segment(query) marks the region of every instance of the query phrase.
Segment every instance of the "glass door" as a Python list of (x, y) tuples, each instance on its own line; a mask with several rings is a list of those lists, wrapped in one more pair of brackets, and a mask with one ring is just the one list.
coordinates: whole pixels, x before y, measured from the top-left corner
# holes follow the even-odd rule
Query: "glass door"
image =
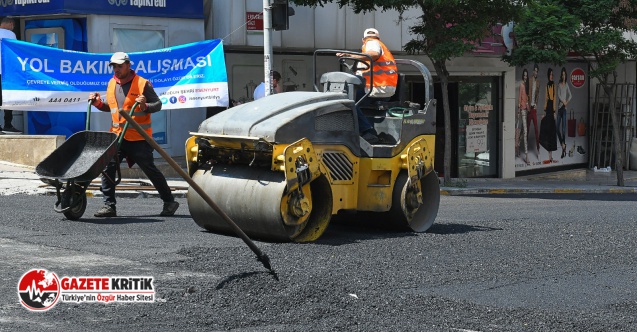
[(459, 178), (488, 177), (496, 177), (498, 173), (498, 147), (499, 123), (498, 118), (500, 103), (498, 96), (499, 88), (498, 83), (499, 77), (468, 77), (458, 79), (457, 94), (457, 114), (458, 118), (457, 125), (457, 170)]

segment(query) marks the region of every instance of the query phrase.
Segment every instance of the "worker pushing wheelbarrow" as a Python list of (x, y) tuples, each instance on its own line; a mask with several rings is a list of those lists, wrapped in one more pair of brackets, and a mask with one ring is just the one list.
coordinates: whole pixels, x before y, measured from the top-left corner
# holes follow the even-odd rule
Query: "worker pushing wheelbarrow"
[[(40, 164), (36, 170), (45, 182), (54, 184), (58, 192), (58, 201), (56, 205), (56, 211), (64, 213), (69, 219), (78, 219), (84, 212), (86, 199), (84, 194), (91, 180), (101, 173), (102, 177), (101, 190), (104, 196), (104, 206), (95, 213), (94, 217), (117, 217), (115, 189), (121, 179), (120, 160), (125, 157), (129, 165), (137, 164), (153, 184), (164, 203), (160, 216), (172, 216), (179, 207), (164, 176), (154, 163), (153, 148), (137, 130), (127, 130), (129, 123), (121, 114), (126, 114), (132, 123), (140, 125), (140, 130), (152, 136), (151, 113), (161, 110), (162, 104), (151, 83), (131, 70), (131, 60), (125, 52), (115, 52), (110, 61), (114, 75), (108, 83), (105, 103), (98, 92), (89, 94), (89, 115), (87, 119), (87, 131), (75, 134)], [(103, 112), (110, 112), (112, 119), (111, 133), (98, 133), (89, 131), (91, 105)]]

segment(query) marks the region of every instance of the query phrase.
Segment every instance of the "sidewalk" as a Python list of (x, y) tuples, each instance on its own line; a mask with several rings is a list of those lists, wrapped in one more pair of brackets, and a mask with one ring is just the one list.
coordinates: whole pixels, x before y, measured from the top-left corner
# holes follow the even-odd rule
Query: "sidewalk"
[[(637, 193), (637, 171), (624, 171), (625, 187), (617, 187), (616, 172), (596, 172), (585, 169), (577, 169), (546, 174), (527, 176), (510, 179), (453, 179), (454, 186), (441, 186), (441, 194), (450, 195), (518, 194), (522, 193), (529, 194), (556, 193), (564, 194), (581, 193), (607, 193), (620, 194)], [(0, 195), (13, 195), (17, 194), (38, 195), (55, 195), (55, 189), (43, 183), (35, 173), (34, 167), (21, 165), (0, 161)], [(123, 179), (117, 189), (117, 197), (159, 197), (148, 179), (128, 177)], [(164, 172), (173, 191), (174, 196), (184, 198), (188, 188), (188, 183), (171, 172)], [(96, 178), (86, 191), (89, 196), (100, 197), (99, 185), (100, 181)]]
[(637, 171), (624, 171), (624, 187), (617, 186), (617, 176), (615, 171), (607, 172), (596, 172), (586, 169), (577, 169), (544, 174), (518, 177), (511, 179), (478, 178), (472, 179), (452, 179), (457, 183), (453, 186), (441, 186), (441, 195), (473, 195), (496, 194), (539, 194), (548, 193), (571, 194), (585, 193), (596, 194), (606, 193), (619, 194), (637, 193)]
[[(0, 196), (7, 195), (25, 194), (30, 195), (55, 195), (56, 191), (54, 187), (47, 185), (41, 181), (35, 172), (34, 167), (10, 163), (4, 161), (0, 161)], [(143, 197), (160, 197), (149, 180), (145, 178), (123, 178), (116, 190), (117, 197), (128, 197), (132, 198)], [(169, 174), (165, 173), (168, 184), (171, 188), (175, 197), (180, 198), (184, 198), (187, 192), (188, 186), (187, 182), (180, 178), (171, 178)], [(101, 179), (97, 178), (89, 186), (87, 190), (87, 195), (93, 197), (103, 197), (99, 189)]]

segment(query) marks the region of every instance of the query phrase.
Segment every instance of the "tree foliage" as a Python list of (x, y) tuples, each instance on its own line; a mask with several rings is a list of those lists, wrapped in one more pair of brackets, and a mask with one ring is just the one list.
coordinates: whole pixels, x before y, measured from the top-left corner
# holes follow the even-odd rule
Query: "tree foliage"
[(556, 1), (532, 1), (522, 10), (520, 19), (516, 22), (514, 26), (516, 46), (510, 56), (505, 56), (504, 60), (515, 66), (523, 66), (529, 63), (547, 63), (561, 65), (566, 61), (568, 54), (576, 40), (576, 30), (580, 23), (579, 19), (570, 13)]

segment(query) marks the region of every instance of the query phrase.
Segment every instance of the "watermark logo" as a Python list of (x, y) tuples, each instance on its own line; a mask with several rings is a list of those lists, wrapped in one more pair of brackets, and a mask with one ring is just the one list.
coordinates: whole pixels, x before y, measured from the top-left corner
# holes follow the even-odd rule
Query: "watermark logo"
[(113, 302), (138, 303), (143, 302), (150, 303), (155, 301), (154, 278), (149, 276), (66, 276), (59, 278), (55, 273), (42, 269), (33, 269), (23, 275), (18, 284), (18, 294), (22, 305), (30, 311), (45, 311), (51, 309), (58, 301), (75, 303), (92, 302), (106, 303)]
[(18, 283), (18, 293), (22, 306), (32, 311), (45, 311), (51, 309), (57, 302), (60, 297), (61, 290), (59, 280), (56, 274), (43, 269), (33, 269), (24, 274), (20, 279)]

